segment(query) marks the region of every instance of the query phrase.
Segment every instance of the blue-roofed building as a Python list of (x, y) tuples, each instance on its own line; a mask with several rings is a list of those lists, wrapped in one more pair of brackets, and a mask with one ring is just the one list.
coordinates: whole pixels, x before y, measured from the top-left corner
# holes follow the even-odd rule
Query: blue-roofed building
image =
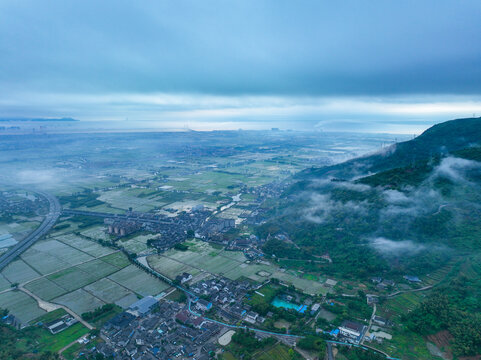
[(339, 332), (339, 329), (336, 328), (336, 329), (330, 331), (329, 334), (334, 337), (337, 338), (339, 334), (340, 330)]
[(421, 282), (421, 280), (416, 276), (409, 275), (405, 275), (404, 278), (405, 279), (410, 282)]
[(153, 296), (147, 296), (129, 306), (129, 312), (135, 315), (136, 316), (144, 316), (148, 314), (157, 307), (159, 303), (158, 302)]

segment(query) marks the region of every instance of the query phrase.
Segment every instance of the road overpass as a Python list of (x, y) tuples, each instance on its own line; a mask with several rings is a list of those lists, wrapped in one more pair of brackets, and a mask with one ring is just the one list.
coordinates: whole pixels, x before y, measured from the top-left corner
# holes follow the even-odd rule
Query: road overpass
[(50, 194), (42, 192), (37, 192), (35, 193), (45, 198), (49, 203), (49, 212), (39, 227), (36, 229), (22, 241), (17, 244), (0, 257), (0, 270), (4, 269), (11, 262), (47, 233), (55, 224), (62, 211), (61, 206), (57, 198)]

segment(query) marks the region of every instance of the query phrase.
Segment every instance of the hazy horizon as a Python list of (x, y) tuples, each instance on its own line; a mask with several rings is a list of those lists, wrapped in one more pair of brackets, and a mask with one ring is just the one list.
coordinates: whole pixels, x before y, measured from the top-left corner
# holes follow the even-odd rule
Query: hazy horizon
[(478, 1), (450, 2), (426, 1), (397, 3), (378, 1), (363, 3), (353, 1), (337, 4), (308, 1), (301, 4), (280, 1), (205, 2), (186, 1), (174, 4), (164, 1), (153, 3), (129, 2), (55, 2), (48, 8), (36, 1), (3, 1), (0, 5), (0, 63), (2, 70), (0, 74), (0, 117), (71, 117), (84, 121), (130, 121), (135, 128), (136, 122), (153, 121), (156, 128), (229, 129), (267, 129), (273, 127), (288, 129), (401, 133), (419, 133), (435, 123), (481, 114), (481, 51), (478, 39), (481, 5)]

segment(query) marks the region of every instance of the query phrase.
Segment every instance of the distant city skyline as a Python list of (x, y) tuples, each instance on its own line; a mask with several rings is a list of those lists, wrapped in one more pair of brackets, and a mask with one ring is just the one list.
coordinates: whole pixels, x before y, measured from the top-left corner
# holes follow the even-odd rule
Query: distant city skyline
[(282, 1), (180, 1), (176, 2), (84, 1), (53, 1), (48, 6), (38, 1), (6, 1), (0, 2), (0, 117), (71, 117), (84, 121), (129, 121), (134, 128), (139, 121), (150, 121), (155, 127), (205, 129), (267, 129), (274, 127), (307, 130), (418, 133), (435, 123), (461, 117), (481, 116), (481, 45), (479, 41), (481, 6), (480, 1), (416, 1), (388, 2), (382, 1), (333, 3), (313, 1), (294, 2)]

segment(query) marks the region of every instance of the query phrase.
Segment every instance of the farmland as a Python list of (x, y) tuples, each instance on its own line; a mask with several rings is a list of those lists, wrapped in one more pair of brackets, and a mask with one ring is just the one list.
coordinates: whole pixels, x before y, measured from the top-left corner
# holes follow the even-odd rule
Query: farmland
[[(168, 285), (153, 277), (136, 267), (131, 265), (127, 258), (122, 253), (77, 236), (73, 234), (56, 235), (56, 236), (37, 243), (21, 255), (20, 259), (13, 262), (2, 271), (0, 279), (0, 286), (5, 290), (10, 290), (10, 283), (18, 283), (43, 300), (66, 306), (78, 314), (92, 310), (106, 303), (116, 303), (122, 307), (127, 307), (140, 296), (155, 295), (166, 289)], [(32, 298), (20, 291), (8, 291), (0, 295), (0, 308), (7, 308), (23, 322), (28, 322), (45, 313)]]
[(152, 255), (148, 257), (148, 261), (151, 267), (170, 278), (174, 278), (179, 274), (185, 271), (194, 275), (200, 272), (204, 272), (224, 276), (233, 280), (239, 279), (243, 277), (260, 282), (272, 277), (293, 285), (299, 289), (308, 293), (317, 294), (327, 293), (327, 289), (320, 282), (302, 278), (292, 271), (287, 271), (280, 268), (275, 264), (269, 263), (252, 263), (246, 259), (242, 252), (228, 251), (214, 247), (207, 243), (195, 240), (186, 243), (190, 248), (186, 251), (182, 251), (171, 249), (161, 255)]

